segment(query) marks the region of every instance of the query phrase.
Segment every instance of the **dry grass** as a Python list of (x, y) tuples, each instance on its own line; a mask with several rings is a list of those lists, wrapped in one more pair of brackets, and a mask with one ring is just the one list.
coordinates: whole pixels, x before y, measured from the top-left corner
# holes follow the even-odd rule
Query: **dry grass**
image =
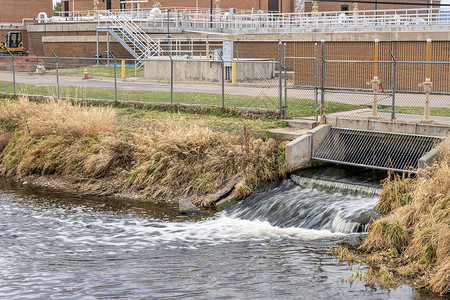
[(385, 186), (380, 201), (380, 207), (382, 211), (389, 214), (373, 223), (370, 228), (368, 236), (360, 248), (366, 252), (389, 251), (395, 249), (399, 255), (393, 262), (397, 262), (398, 273), (421, 278), (426, 286), (434, 292), (442, 294), (450, 294), (450, 161), (450, 138), (440, 144), (440, 161), (414, 179), (396, 177), (385, 182)]
[(233, 178), (239, 176), (243, 178), (243, 184), (236, 190), (236, 196), (244, 197), (262, 181), (272, 181), (286, 175), (287, 168), (283, 155), (279, 155), (279, 143), (270, 138), (257, 138), (250, 135), (246, 127), (239, 134), (214, 131), (200, 121), (193, 125), (182, 118), (167, 117), (157, 122), (128, 124), (120, 122), (112, 108), (89, 107), (56, 100), (48, 101), (44, 103), (33, 103), (24, 98), (16, 101), (6, 101), (0, 105), (0, 151), (0, 172), (5, 175), (22, 177), (29, 175), (77, 175), (82, 177), (99, 179), (114, 176), (121, 179), (123, 188), (140, 191), (145, 197), (158, 200), (175, 201), (177, 197), (190, 197), (194, 203), (209, 206), (207, 195), (213, 193)]

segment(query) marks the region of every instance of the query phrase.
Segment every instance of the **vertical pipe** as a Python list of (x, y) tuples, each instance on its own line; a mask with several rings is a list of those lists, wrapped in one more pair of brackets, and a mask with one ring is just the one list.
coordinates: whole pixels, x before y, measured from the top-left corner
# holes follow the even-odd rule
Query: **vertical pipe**
[(316, 123), (318, 120), (318, 45), (319, 44), (315, 43), (314, 49), (314, 53), (315, 61), (314, 59), (315, 66), (315, 70), (314, 74), (315, 78), (315, 96), (314, 94), (315, 100), (315, 117)]
[(323, 39), (321, 42), (321, 105), (320, 112), (321, 118), (324, 114), (324, 110), (325, 96), (325, 42)]
[(379, 52), (379, 40), (377, 39), (375, 39), (375, 44), (374, 59), (375, 63), (374, 64), (374, 79), (378, 79), (378, 70)]
[(236, 82), (236, 62), (232, 62), (232, 83), (235, 84)]
[(122, 60), (121, 63), (121, 77), (123, 80), (126, 76), (125, 67), (125, 60)]
[(279, 117), (282, 118), (283, 116), (283, 105), (282, 100), (283, 102), (282, 95), (282, 68), (283, 70), (282, 61), (282, 43), (283, 42), (279, 41), (279, 54), (279, 60), (278, 64), (279, 70), (278, 69), (279, 81)]
[[(424, 89), (425, 95), (424, 117), (423, 121), (427, 122), (431, 122), (430, 115), (430, 94), (432, 89), (431, 74), (431, 64), (427, 62), (426, 66), (426, 76), (425, 81), (422, 85)], [(426, 61), (431, 63), (431, 39), (427, 39), (426, 52)]]
[(212, 28), (213, 22), (213, 0), (210, 0), (210, 28)]
[[(430, 38), (427, 39), (426, 50), (426, 60), (427, 62), (431, 62), (431, 42), (432, 42)], [(431, 81), (431, 64), (427, 63), (429, 64), (426, 64), (426, 70), (425, 74), (426, 79), (425, 80), (427, 81)]]

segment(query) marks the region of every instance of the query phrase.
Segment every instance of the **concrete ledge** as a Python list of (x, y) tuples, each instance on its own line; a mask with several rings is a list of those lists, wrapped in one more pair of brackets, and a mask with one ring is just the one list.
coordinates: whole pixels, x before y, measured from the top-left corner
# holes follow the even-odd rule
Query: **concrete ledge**
[(439, 153), (440, 153), (437, 147), (435, 147), (419, 159), (418, 165), (418, 169), (425, 169), (430, 166), (431, 166), (436, 162), (437, 162), (439, 157)]
[(327, 124), (325, 125), (321, 125), (308, 132), (287, 144), (285, 150), (285, 154), (286, 160), (291, 168), (296, 168), (302, 165), (311, 161), (312, 152), (317, 150), (323, 142), (325, 138), (331, 130), (331, 125)]
[(450, 135), (450, 125), (440, 124), (427, 124), (413, 123), (385, 120), (354, 119), (346, 118), (329, 117), (328, 122), (336, 127), (364, 130), (380, 131), (387, 132), (411, 134), (434, 136), (445, 137)]
[(311, 120), (299, 120), (295, 119), (293, 120), (287, 120), (288, 123), (290, 127), (297, 128), (304, 128), (311, 129), (317, 126), (317, 121)]

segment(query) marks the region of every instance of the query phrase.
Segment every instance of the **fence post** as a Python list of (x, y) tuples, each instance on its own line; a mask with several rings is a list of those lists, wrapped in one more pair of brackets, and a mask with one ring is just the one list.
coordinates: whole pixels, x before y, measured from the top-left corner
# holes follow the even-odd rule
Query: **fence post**
[(55, 57), (56, 76), (57, 84), (57, 99), (60, 99), (60, 90), (59, 77), (59, 73), (58, 58), (56, 54), (55, 54), (53, 50), (51, 50), (51, 51)]
[(392, 106), (391, 119), (392, 121), (396, 120), (395, 115), (395, 106), (396, 88), (396, 58), (391, 50), (389, 50), (393, 60), (392, 67)]
[(318, 45), (316, 42), (314, 47), (315, 59), (315, 96), (314, 94), (315, 100), (315, 117), (316, 123), (318, 120)]
[(287, 102), (287, 74), (286, 57), (286, 43), (284, 43), (284, 67), (283, 65), (284, 73), (284, 117), (286, 120), (287, 116), (287, 111), (288, 107)]
[(325, 94), (325, 42), (323, 39), (321, 42), (321, 107), (320, 111), (321, 117), (322, 118), (325, 112), (324, 113)]
[(171, 98), (170, 103), (172, 106), (173, 102), (173, 80), (174, 82), (173, 78), (174, 68), (173, 59), (169, 51), (168, 54), (168, 55), (171, 61), (171, 71), (170, 88), (170, 96)]
[(8, 50), (6, 51), (11, 55), (12, 59), (12, 63), (13, 79), (13, 84), (14, 96), (16, 96), (16, 88), (15, 71), (15, 58), (13, 54)]
[(117, 61), (115, 56), (113, 56), (114, 62), (114, 78), (115, 94), (115, 103), (116, 105), (118, 101), (117, 92)]
[(283, 116), (283, 106), (282, 99), (283, 101), (282, 92), (282, 68), (283, 70), (282, 61), (282, 43), (280, 40), (279, 42), (278, 48), (279, 52), (279, 60), (278, 64), (279, 70), (278, 69), (279, 81), (279, 117), (282, 118)]
[(224, 64), (223, 55), (220, 55), (221, 61), (221, 66), (222, 76), (221, 77), (222, 81), (222, 108), (226, 107), (225, 106), (225, 99), (224, 94), (225, 85), (224, 87), (225, 75), (225, 68)]

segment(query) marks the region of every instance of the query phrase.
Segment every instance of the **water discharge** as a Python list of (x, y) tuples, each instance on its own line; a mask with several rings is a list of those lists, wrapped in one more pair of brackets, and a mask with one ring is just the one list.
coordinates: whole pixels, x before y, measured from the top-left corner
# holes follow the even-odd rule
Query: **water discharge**
[(300, 297), (343, 299), (432, 299), (405, 285), (387, 290), (367, 286), (361, 282), (350, 283), (341, 280), (351, 276), (352, 272), (335, 257), (327, 254), (327, 250), (339, 242), (359, 239), (367, 224), (373, 206), (377, 199), (329, 192), (299, 186), (287, 179), (273, 190), (253, 196), (223, 212), (212, 215), (207, 212), (195, 217), (179, 216), (175, 206), (146, 203), (75, 197), (63, 194), (45, 192), (0, 181), (0, 298), (121, 299), (175, 298), (204, 299), (235, 299), (246, 298), (270, 299), (279, 298), (296, 299)]

